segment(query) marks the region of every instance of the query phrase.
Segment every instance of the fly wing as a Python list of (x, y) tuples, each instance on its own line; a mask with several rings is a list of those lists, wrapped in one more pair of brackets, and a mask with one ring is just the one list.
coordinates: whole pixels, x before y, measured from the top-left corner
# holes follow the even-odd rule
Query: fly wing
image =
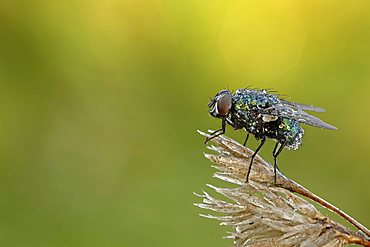
[[(320, 119), (305, 112), (304, 112), (302, 108), (298, 108), (297, 106), (293, 107), (291, 104), (295, 104), (296, 103), (289, 102), (290, 104), (278, 104), (265, 109), (260, 110), (259, 114), (263, 114), (275, 116), (279, 116), (288, 118), (296, 120), (301, 123), (302, 123), (316, 127), (326, 129), (332, 130), (336, 130), (337, 128), (327, 123), (326, 123)], [(317, 108), (320, 109), (322, 108)]]
[(294, 119), (298, 120), (298, 122), (301, 122), (315, 127), (332, 130), (336, 130), (337, 128), (325, 122), (318, 118), (307, 113), (303, 111), (296, 113)]
[(285, 105), (288, 105), (298, 110), (303, 110), (318, 112), (325, 112), (325, 109), (311, 105), (308, 105), (295, 102), (291, 102), (283, 100), (280, 101)]

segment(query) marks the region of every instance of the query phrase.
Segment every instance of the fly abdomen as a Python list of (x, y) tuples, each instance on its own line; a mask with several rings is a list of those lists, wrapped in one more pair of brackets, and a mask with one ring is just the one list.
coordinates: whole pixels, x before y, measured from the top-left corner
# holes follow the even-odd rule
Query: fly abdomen
[(292, 119), (281, 117), (280, 117), (278, 122), (277, 140), (281, 143), (285, 142), (286, 140), (286, 145), (288, 149), (292, 149), (295, 150), (300, 146), (302, 142), (302, 138), (304, 134), (304, 131), (299, 124), (298, 121)]

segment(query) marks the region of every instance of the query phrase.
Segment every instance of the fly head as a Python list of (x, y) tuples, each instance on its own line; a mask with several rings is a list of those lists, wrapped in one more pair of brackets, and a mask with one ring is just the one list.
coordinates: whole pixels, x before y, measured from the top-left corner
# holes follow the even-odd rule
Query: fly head
[(232, 106), (232, 97), (230, 91), (226, 90), (223, 90), (218, 93), (217, 93), (207, 106), (210, 108), (209, 112), (211, 116), (218, 118), (226, 118)]

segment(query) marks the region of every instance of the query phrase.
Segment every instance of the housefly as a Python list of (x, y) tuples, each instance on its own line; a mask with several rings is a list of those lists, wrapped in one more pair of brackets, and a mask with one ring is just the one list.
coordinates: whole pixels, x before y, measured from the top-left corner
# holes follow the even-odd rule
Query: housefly
[(317, 107), (288, 101), (267, 90), (245, 89), (237, 89), (234, 94), (228, 90), (223, 90), (216, 94), (212, 100), (208, 104), (210, 116), (222, 119), (222, 125), (220, 129), (214, 132), (206, 139), (205, 143), (218, 136), (225, 133), (227, 123), (235, 129), (244, 129), (248, 132), (244, 143), (244, 147), (251, 133), (257, 140), (261, 140), (259, 145), (251, 157), (250, 163), (246, 177), (246, 182), (248, 182), (249, 176), (254, 158), (265, 143), (267, 138), (275, 140), (277, 142), (273, 150), (274, 164), (274, 180), (276, 184), (276, 170), (278, 169), (277, 158), (284, 148), (295, 150), (301, 145), (304, 131), (300, 125), (301, 123), (324, 129), (335, 130), (335, 127), (322, 121), (318, 118), (308, 114), (304, 111), (324, 112), (324, 109)]

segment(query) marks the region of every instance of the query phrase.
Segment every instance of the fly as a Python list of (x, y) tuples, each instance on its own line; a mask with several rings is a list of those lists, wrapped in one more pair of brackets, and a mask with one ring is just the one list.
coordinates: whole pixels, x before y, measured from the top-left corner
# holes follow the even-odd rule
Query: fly
[(238, 89), (234, 94), (227, 90), (223, 90), (215, 95), (208, 105), (210, 115), (216, 118), (222, 119), (222, 124), (220, 129), (212, 133), (205, 141), (205, 143), (218, 136), (225, 133), (227, 123), (235, 129), (244, 129), (248, 132), (244, 143), (244, 147), (251, 133), (257, 140), (261, 140), (259, 145), (251, 157), (250, 163), (246, 177), (246, 182), (248, 182), (249, 176), (254, 158), (265, 143), (267, 138), (276, 140), (276, 144), (273, 151), (274, 163), (274, 180), (276, 184), (276, 170), (279, 170), (277, 162), (277, 158), (284, 148), (295, 150), (301, 145), (304, 131), (300, 125), (301, 123), (324, 129), (336, 130), (336, 127), (326, 123), (318, 118), (307, 113), (304, 111), (324, 112), (324, 109), (317, 107), (288, 101), (266, 90), (242, 89)]

